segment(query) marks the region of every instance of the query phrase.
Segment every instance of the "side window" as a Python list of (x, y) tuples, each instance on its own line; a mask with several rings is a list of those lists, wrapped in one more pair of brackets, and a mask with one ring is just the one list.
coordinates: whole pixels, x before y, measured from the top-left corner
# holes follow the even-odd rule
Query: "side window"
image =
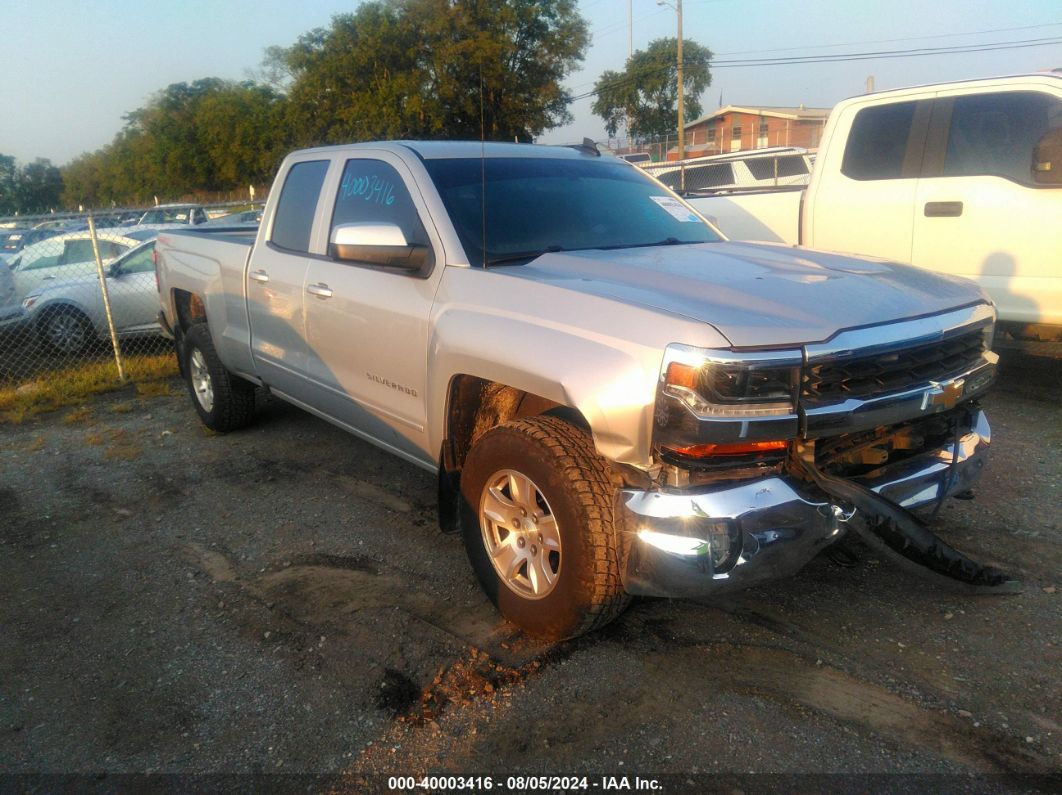
[(320, 191), (329, 166), (329, 160), (298, 162), (288, 172), (276, 209), (270, 242), (279, 247), (290, 251), (304, 253), (309, 251), (310, 237)]
[(912, 101), (865, 108), (857, 112), (850, 131), (844, 154), (841, 170), (844, 175), (857, 180), (880, 180), (902, 178), (904, 161), (917, 103)]
[(429, 241), (414, 204), (401, 177), (393, 167), (383, 161), (364, 159), (347, 161), (338, 192), (331, 225), (332, 229), (341, 224), (360, 223), (390, 223), (398, 225), (410, 245), (428, 245)]
[(1033, 152), (1037, 143), (1048, 131), (1062, 127), (1062, 101), (1049, 95), (1030, 91), (961, 96), (954, 99), (943, 172), (944, 176), (997, 176), (1024, 184), (1033, 184)]
[(154, 244), (151, 244), (139, 250), (130, 256), (123, 262), (121, 267), (122, 273), (132, 274), (137, 273), (154, 272), (154, 267), (153, 258)]
[(59, 259), (59, 264), (68, 264), (85, 261), (89, 259), (94, 259), (94, 255), (91, 250), (91, 241), (84, 239), (79, 240), (71, 240), (65, 242), (63, 251)]
[(20, 269), (23, 271), (28, 271), (53, 267), (59, 263), (60, 254), (51, 254), (38, 257), (31, 260), (27, 259)]

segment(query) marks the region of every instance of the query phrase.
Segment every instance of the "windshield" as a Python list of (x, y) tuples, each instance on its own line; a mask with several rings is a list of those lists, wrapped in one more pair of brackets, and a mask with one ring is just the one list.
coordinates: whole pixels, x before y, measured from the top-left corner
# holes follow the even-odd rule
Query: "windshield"
[[(721, 239), (713, 229), (639, 170), (610, 159), (576, 160), (556, 158), (429, 159), (424, 163), (443, 200), (472, 265), (524, 262), (548, 251), (619, 248), (686, 243), (715, 242)], [(484, 217), (486, 222), (486, 259), (484, 255)], [(486, 202), (482, 202), (484, 182), (486, 186)]]
[(187, 223), (192, 208), (182, 207), (180, 208), (159, 208), (146, 212), (140, 220), (141, 224)]

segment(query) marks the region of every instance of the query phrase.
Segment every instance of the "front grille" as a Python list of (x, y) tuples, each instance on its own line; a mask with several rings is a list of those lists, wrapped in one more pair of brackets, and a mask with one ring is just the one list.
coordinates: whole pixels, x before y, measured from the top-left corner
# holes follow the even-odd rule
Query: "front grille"
[(975, 330), (944, 340), (869, 356), (854, 356), (810, 365), (805, 371), (802, 386), (802, 399), (811, 403), (830, 403), (852, 398), (863, 399), (871, 396), (898, 392), (934, 381), (943, 381), (958, 375), (976, 364), (984, 351), (984, 336), (981, 330)]

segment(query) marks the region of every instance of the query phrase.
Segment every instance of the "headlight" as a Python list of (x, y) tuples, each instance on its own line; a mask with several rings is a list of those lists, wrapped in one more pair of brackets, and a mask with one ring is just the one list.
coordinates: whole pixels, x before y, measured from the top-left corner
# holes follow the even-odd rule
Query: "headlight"
[(39, 296), (35, 296), (31, 295), (26, 297), (22, 302), (22, 307), (27, 310), (33, 307), (39, 300)]
[(662, 374), (662, 392), (679, 400), (697, 416), (703, 418), (749, 418), (788, 415), (795, 412), (803, 358), (800, 350), (738, 353), (699, 349), (673, 344), (668, 349)]

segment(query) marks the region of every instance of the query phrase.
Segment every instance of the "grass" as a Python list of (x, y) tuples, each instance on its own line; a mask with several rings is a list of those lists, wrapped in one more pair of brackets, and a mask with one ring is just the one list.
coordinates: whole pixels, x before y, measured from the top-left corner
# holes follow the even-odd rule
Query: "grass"
[(169, 394), (168, 380), (178, 374), (176, 358), (170, 353), (126, 358), (124, 362), (127, 378), (127, 383), (118, 381), (115, 364), (108, 361), (94, 362), (50, 372), (31, 382), (19, 385), (0, 386), (0, 422), (18, 424), (35, 415), (64, 407), (83, 404), (88, 397), (121, 389), (131, 382), (136, 383), (138, 396), (145, 397)]

